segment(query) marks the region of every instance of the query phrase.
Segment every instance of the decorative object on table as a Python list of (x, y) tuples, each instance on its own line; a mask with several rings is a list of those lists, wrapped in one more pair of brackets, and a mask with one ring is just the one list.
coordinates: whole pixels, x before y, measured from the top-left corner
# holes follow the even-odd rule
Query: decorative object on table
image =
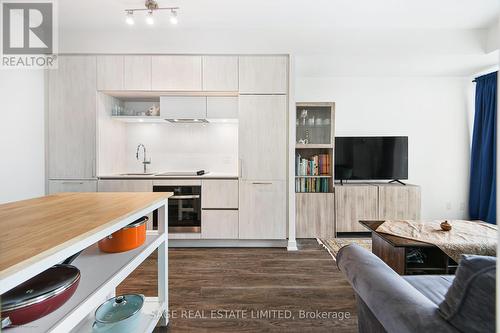
[(316, 239), (330, 254), (335, 261), (339, 250), (343, 247), (350, 244), (356, 244), (370, 251), (372, 250), (372, 243), (371, 239), (363, 238), (336, 238), (332, 239)]
[(441, 229), (444, 231), (450, 231), (452, 228), (451, 224), (446, 220), (440, 224)]
[(104, 252), (111, 253), (115, 253), (128, 251), (136, 248), (140, 246), (145, 242), (146, 238), (146, 224), (149, 219), (146, 215), (123, 228), (117, 231), (103, 239), (98, 242), (99, 249)]
[(69, 264), (81, 253), (80, 252), (68, 258), (61, 264), (55, 265), (21, 284), (2, 295), (2, 307), (1, 311), (2, 325), (23, 325), (43, 317), (56, 310), (72, 297), (78, 286), (80, 279), (80, 273), (79, 269)]
[(135, 332), (139, 321), (140, 312), (143, 307), (145, 298), (144, 295), (138, 294), (127, 294), (114, 297), (101, 304), (97, 309), (95, 313), (95, 321), (93, 325), (93, 332), (106, 332), (110, 333), (114, 332), (118, 333)]

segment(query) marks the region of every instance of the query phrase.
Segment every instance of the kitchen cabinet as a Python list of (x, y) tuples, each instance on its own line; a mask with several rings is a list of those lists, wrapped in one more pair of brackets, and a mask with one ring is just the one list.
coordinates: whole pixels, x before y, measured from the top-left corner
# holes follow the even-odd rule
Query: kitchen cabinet
[(378, 218), (381, 220), (388, 219), (406, 219), (415, 220), (420, 219), (421, 203), (420, 188), (421, 187), (409, 184), (405, 186), (393, 184), (378, 184), (379, 204), (379, 214)]
[(239, 146), (240, 168), (241, 178), (244, 180), (286, 180), (287, 129), (287, 97), (284, 95), (242, 95), (239, 99)]
[(319, 238), (328, 239), (335, 238), (335, 208), (334, 193), (296, 193), (296, 234), (297, 238)]
[(201, 231), (201, 239), (238, 239), (238, 210), (202, 210)]
[(242, 94), (287, 94), (288, 90), (288, 56), (239, 56), (239, 92)]
[(207, 97), (179, 96), (162, 96), (160, 99), (160, 104), (161, 116), (166, 119), (205, 119), (207, 116)]
[(238, 56), (203, 56), (203, 91), (238, 91)]
[(286, 181), (240, 181), (239, 210), (239, 239), (286, 239)]
[(202, 91), (202, 56), (178, 55), (161, 55), (161, 56), (152, 56), (152, 90), (159, 90), (186, 91)]
[(207, 97), (207, 119), (238, 119), (238, 97)]
[(238, 180), (202, 180), (202, 209), (208, 208), (215, 209), (221, 208), (228, 209), (238, 209)]
[(152, 192), (153, 188), (153, 184), (152, 180), (139, 180), (128, 179), (124, 180), (98, 180), (98, 192)]
[(95, 177), (96, 157), (96, 56), (60, 56), (58, 60), (58, 69), (48, 71), (48, 159), (48, 179), (87, 179)]
[(152, 70), (152, 61), (151, 56), (139, 55), (128, 55), (124, 57), (124, 90), (151, 90)]
[(378, 218), (378, 187), (371, 185), (353, 185), (335, 186), (335, 203), (336, 225), (336, 232), (368, 232), (368, 230), (359, 223), (359, 220), (374, 220)]
[(124, 56), (120, 55), (103, 55), (101, 56), (97, 56), (97, 90), (124, 90)]
[(53, 194), (63, 192), (97, 192), (97, 180), (50, 180), (48, 184), (49, 186), (48, 193)]

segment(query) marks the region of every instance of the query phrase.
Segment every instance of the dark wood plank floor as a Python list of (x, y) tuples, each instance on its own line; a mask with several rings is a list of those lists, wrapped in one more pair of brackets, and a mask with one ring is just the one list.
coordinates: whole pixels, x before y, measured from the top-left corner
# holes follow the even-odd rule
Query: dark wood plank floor
[[(338, 269), (329, 254), (313, 240), (302, 240), (299, 244), (299, 252), (288, 252), (284, 249), (223, 248), (219, 249), (196, 248), (170, 249), (169, 256), (169, 304), (172, 317), (167, 332), (331, 332), (357, 332), (357, 320), (354, 296), (351, 288)], [(117, 293), (140, 292), (148, 296), (156, 296), (156, 255), (152, 256), (118, 287)], [(304, 318), (300, 311), (328, 316), (328, 311), (331, 319), (311, 318)], [(268, 314), (268, 318), (255, 318), (263, 314)], [(212, 316), (212, 310), (219, 311)]]

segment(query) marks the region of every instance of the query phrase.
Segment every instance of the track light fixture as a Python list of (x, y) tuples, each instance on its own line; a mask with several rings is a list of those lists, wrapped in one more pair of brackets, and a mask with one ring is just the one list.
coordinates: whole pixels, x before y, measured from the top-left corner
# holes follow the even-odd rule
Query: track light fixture
[(167, 10), (170, 11), (170, 24), (174, 25), (178, 24), (178, 15), (179, 7), (159, 7), (159, 6), (156, 0), (146, 0), (145, 4), (145, 8), (141, 8), (125, 9), (126, 19), (126, 23), (130, 25), (134, 25), (135, 21), (133, 16), (135, 12), (147, 11), (145, 22), (149, 25), (153, 25), (155, 22), (154, 13), (157, 11)]

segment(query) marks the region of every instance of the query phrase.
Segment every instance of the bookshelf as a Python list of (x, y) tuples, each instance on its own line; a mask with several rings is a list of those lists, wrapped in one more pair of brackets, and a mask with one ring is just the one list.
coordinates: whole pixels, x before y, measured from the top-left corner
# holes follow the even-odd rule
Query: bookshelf
[(308, 103), (296, 103), (296, 135), (295, 158), (295, 183), (296, 193), (333, 193), (334, 179), (334, 144), (335, 104), (332, 102), (312, 102)]

